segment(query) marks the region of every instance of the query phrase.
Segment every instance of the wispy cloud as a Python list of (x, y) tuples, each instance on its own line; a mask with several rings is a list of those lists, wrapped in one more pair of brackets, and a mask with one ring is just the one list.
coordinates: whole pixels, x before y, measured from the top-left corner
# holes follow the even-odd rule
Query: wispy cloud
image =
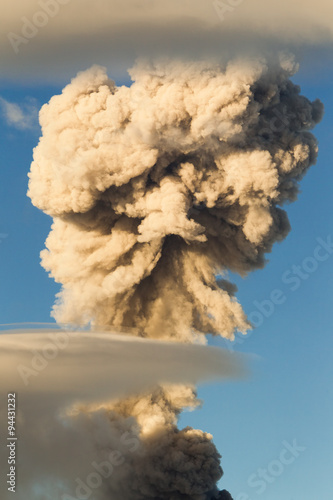
[(29, 98), (26, 103), (21, 105), (8, 101), (0, 96), (0, 107), (2, 115), (9, 126), (22, 130), (31, 129), (35, 128), (37, 124), (38, 114), (38, 108), (34, 99)]

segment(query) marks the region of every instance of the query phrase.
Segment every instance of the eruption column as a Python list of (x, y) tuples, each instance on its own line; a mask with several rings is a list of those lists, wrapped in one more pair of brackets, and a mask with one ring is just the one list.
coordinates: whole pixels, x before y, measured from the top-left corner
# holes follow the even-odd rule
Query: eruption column
[[(317, 100), (312, 103), (300, 94), (300, 88), (289, 79), (298, 68), (290, 57), (281, 55), (274, 60), (234, 60), (223, 66), (214, 62), (140, 61), (130, 72), (134, 84), (118, 88), (108, 77), (104, 68), (94, 67), (78, 75), (59, 96), (55, 96), (40, 111), (42, 137), (34, 152), (28, 192), (34, 205), (53, 217), (54, 221), (42, 255), (42, 265), (62, 287), (53, 310), (57, 322), (135, 328), (140, 336), (181, 342), (204, 342), (207, 332), (233, 340), (235, 331), (245, 332), (251, 326), (235, 296), (235, 288), (226, 278), (227, 269), (242, 275), (263, 266), (274, 242), (283, 240), (290, 228), (287, 215), (280, 206), (297, 198), (299, 181), (317, 158), (317, 143), (310, 131), (322, 117), (322, 104)], [(208, 434), (192, 429), (177, 430), (177, 417), (184, 407), (196, 405), (194, 388), (164, 386), (149, 394), (106, 404), (104, 409), (116, 433), (132, 419), (137, 424), (140, 454), (129, 456), (117, 479), (111, 478), (102, 498), (171, 500), (186, 499), (205, 500), (218, 497), (216, 483), (222, 474), (218, 453)]]

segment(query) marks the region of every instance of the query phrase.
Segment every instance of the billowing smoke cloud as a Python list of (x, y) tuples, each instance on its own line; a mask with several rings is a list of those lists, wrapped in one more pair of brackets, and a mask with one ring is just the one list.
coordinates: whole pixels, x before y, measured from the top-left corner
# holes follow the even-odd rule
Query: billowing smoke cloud
[[(290, 79), (297, 68), (291, 58), (281, 54), (275, 61), (262, 59), (234, 60), (225, 65), (205, 62), (139, 62), (130, 72), (134, 84), (116, 88), (103, 68), (95, 67), (78, 75), (62, 92), (41, 109), (40, 118), (43, 136), (35, 150), (30, 174), (29, 195), (35, 205), (53, 217), (54, 222), (42, 256), (42, 265), (62, 287), (52, 314), (58, 322), (136, 328), (139, 336), (167, 341), (204, 341), (204, 333), (210, 333), (232, 339), (236, 330), (245, 332), (250, 326), (235, 296), (235, 288), (227, 279), (227, 269), (243, 275), (264, 265), (265, 255), (276, 241), (281, 241), (289, 231), (288, 217), (280, 206), (296, 199), (299, 181), (316, 159), (317, 143), (310, 130), (321, 118), (323, 108), (319, 101), (311, 102), (300, 94), (300, 89)], [(116, 425), (120, 433), (127, 429), (128, 418), (135, 423), (142, 455), (134, 454), (124, 462), (125, 471), (113, 475), (98, 492), (102, 499), (164, 500), (227, 498), (228, 492), (218, 492), (216, 483), (221, 475), (218, 453), (207, 434), (191, 429), (177, 430), (176, 419), (183, 407), (196, 405), (192, 388), (164, 386), (153, 393), (106, 403), (98, 410), (108, 415), (108, 426)], [(104, 423), (94, 435), (95, 448), (107, 454), (109, 447)], [(89, 406), (78, 410), (78, 418), (84, 418), (93, 411)]]
[(223, 279), (227, 268), (241, 274), (263, 266), (265, 253), (270, 251), (273, 243), (284, 238), (289, 230), (288, 218), (280, 205), (297, 197), (297, 182), (316, 159), (317, 142), (309, 130), (321, 119), (322, 105), (317, 101), (312, 103), (299, 94), (299, 88), (288, 79), (296, 69), (291, 60), (283, 57), (274, 67), (264, 61), (232, 62), (225, 67), (203, 63), (140, 63), (131, 70), (133, 86), (116, 88), (103, 69), (95, 67), (79, 75), (57, 96), (41, 109), (40, 118), (43, 135), (35, 151), (30, 175), (29, 194), (34, 204), (55, 219), (46, 243), (48, 250), (42, 252), (42, 265), (63, 287), (52, 314), (59, 323), (91, 323), (138, 328), (144, 336), (182, 340), (191, 339), (193, 332), (214, 333), (232, 339), (236, 329), (245, 332), (249, 326), (240, 305), (233, 296), (233, 287)]

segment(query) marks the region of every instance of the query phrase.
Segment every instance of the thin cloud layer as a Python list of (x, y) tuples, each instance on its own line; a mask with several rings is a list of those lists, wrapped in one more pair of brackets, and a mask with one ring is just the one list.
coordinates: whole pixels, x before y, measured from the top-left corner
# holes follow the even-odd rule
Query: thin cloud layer
[(64, 405), (78, 401), (98, 402), (134, 394), (153, 388), (160, 384), (173, 383), (182, 383), (195, 384), (200, 382), (225, 378), (237, 378), (245, 375), (246, 371), (242, 364), (242, 358), (227, 351), (206, 346), (154, 341), (124, 334), (110, 333), (54, 331), (45, 332), (40, 331), (26, 333), (2, 332), (0, 336), (0, 363), (2, 375), (0, 382), (0, 391), (8, 388), (8, 376), (11, 381), (11, 390), (28, 393), (48, 393), (50, 397), (61, 397)]
[(29, 2), (20, 0), (12, 5), (7, 4), (2, 7), (2, 29), (5, 40), (1, 45), (2, 77), (10, 77), (61, 78), (94, 63), (107, 65), (112, 71), (114, 76), (123, 75), (126, 68), (132, 65), (137, 57), (162, 56), (190, 58), (207, 57), (228, 58), (236, 53), (244, 54), (245, 50), (262, 50), (270, 45), (274, 48), (282, 46), (296, 49), (311, 44), (332, 44), (333, 8), (331, 1), (320, 0), (314, 5), (311, 0), (300, 2), (252, 0), (237, 1), (219, 0), (208, 2), (201, 0), (188, 0), (164, 2), (157, 0), (146, 0), (121, 2), (117, 0), (44, 0)]

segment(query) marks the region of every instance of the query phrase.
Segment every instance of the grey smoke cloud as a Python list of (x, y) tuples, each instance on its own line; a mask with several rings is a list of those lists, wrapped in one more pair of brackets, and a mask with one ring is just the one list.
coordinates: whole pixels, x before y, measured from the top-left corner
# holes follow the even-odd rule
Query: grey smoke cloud
[[(186, 354), (191, 352), (191, 342), (205, 342), (205, 334), (209, 333), (232, 339), (236, 331), (246, 332), (250, 326), (235, 296), (236, 289), (228, 280), (228, 269), (243, 275), (263, 266), (274, 243), (283, 239), (290, 229), (287, 215), (281, 206), (297, 199), (299, 182), (317, 158), (317, 141), (310, 131), (321, 119), (323, 108), (319, 100), (310, 102), (290, 79), (298, 68), (290, 56), (281, 53), (274, 59), (264, 57), (233, 59), (227, 63), (171, 60), (139, 61), (130, 71), (133, 82), (130, 87), (118, 87), (108, 77), (105, 69), (97, 66), (77, 75), (59, 96), (55, 96), (40, 111), (42, 134), (31, 166), (28, 194), (35, 206), (52, 216), (53, 224), (42, 255), (42, 265), (62, 287), (52, 313), (59, 324), (100, 325), (115, 328), (133, 328), (146, 339), (183, 343)], [(228, 492), (218, 492), (216, 484), (221, 476), (220, 457), (209, 435), (199, 430), (177, 428), (177, 417), (183, 408), (197, 406), (196, 393), (187, 383), (190, 370), (176, 372), (185, 384), (175, 388), (170, 380), (154, 390), (97, 405), (89, 402), (76, 408), (70, 419), (74, 442), (70, 452), (72, 477), (89, 474), (89, 464), (74, 459), (75, 449), (82, 456), (92, 456), (92, 450), (98, 450), (98, 460), (103, 460), (114, 444), (122, 450), (121, 436), (132, 424), (138, 440), (138, 453), (130, 454), (124, 451), (125, 465), (96, 493), (98, 500), (148, 500), (207, 500), (228, 497)], [(139, 379), (145, 380), (155, 366), (150, 360)], [(96, 363), (96, 376), (104, 381), (104, 362), (100, 368)], [(45, 473), (56, 470), (49, 463)], [(69, 476), (59, 469), (60, 478)]]

